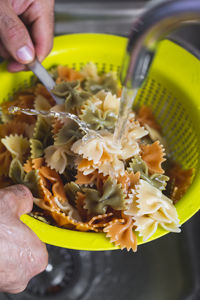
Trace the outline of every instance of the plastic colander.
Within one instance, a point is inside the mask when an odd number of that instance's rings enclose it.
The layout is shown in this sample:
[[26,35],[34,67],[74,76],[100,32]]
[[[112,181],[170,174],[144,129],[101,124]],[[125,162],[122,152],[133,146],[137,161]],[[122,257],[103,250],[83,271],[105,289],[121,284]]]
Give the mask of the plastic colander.
[[[140,91],[135,102],[140,105],[145,104],[151,107],[160,125],[167,140],[172,157],[186,169],[195,168],[195,175],[191,185],[187,192],[183,197],[176,205],[181,225],[199,210],[200,204],[200,160],[199,156],[200,142],[200,61],[191,54],[179,46],[170,41],[164,40],[160,45],[148,77],[144,86]],[[74,35],[61,36],[55,38],[54,47],[51,53],[44,62],[46,69],[58,64],[67,65],[78,70],[88,62],[92,61],[96,64],[100,72],[117,71],[118,76],[119,74],[123,55],[125,51],[127,40],[126,38],[101,34],[72,34]],[[101,233],[79,232],[60,228],[46,224],[27,215],[22,215],[21,220],[35,232],[41,240],[49,244],[67,248],[83,250],[105,250],[118,249]],[[30,84],[31,72],[23,72],[16,74],[7,73],[5,63],[0,66],[1,81],[0,90],[0,96],[1,102],[7,100],[13,93],[13,92]],[[164,229],[159,228],[156,232],[149,240],[153,240],[167,233]],[[142,239],[138,237],[138,244],[142,244]]]

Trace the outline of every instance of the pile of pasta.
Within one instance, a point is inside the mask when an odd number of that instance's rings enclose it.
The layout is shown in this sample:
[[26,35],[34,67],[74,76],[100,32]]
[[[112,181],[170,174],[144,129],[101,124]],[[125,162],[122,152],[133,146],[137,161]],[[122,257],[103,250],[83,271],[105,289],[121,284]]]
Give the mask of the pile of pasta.
[[[55,104],[53,99],[41,83],[37,82],[31,87],[15,94],[12,101],[4,103],[1,108],[0,141],[0,188],[15,184],[24,184],[30,189],[34,197],[34,207],[32,216],[48,223],[73,230],[99,232],[104,232],[109,240],[122,248],[137,250],[137,241],[136,232],[145,240],[149,239],[155,232],[159,226],[169,231],[180,232],[180,226],[174,202],[180,199],[190,185],[192,174],[192,170],[184,170],[176,164],[168,163],[167,168],[163,169],[163,163],[166,159],[164,146],[166,142],[162,136],[161,129],[154,117],[150,108],[145,106],[141,107],[137,112],[131,111],[128,118],[125,132],[120,143],[114,143],[113,134],[119,111],[121,89],[119,88],[115,73],[98,74],[95,64],[89,63],[79,72],[65,66],[59,66],[49,71],[57,84],[53,91],[54,94],[65,99],[63,104]],[[10,114],[8,109],[12,106],[40,111],[69,112],[75,114],[88,125],[91,129],[96,131],[99,135],[88,135],[80,128],[76,122],[68,118],[50,117],[26,115],[21,112]],[[166,189],[167,181],[170,188]],[[171,198],[166,197],[166,191]]]

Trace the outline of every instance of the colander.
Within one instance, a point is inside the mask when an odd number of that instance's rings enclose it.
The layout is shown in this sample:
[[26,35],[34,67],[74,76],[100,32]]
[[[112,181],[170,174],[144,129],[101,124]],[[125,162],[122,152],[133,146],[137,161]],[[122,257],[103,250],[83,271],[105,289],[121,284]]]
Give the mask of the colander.
[[[176,206],[181,225],[185,222],[197,212],[200,206],[200,160],[199,156],[200,142],[200,61],[181,47],[168,40],[164,40],[160,45],[149,74],[135,101],[135,105],[141,105],[145,104],[151,107],[159,123],[168,142],[170,153],[173,159],[181,164],[184,169],[195,168],[195,174],[191,185],[187,192]],[[91,61],[97,64],[98,71],[103,72],[116,71],[119,76],[122,61],[126,46],[127,39],[122,37],[100,34],[73,34],[71,35],[56,37],[54,43],[54,47],[51,53],[44,62],[44,66],[48,68],[58,64],[67,65],[78,70],[82,68],[85,64]],[[60,228],[46,224],[27,215],[22,215],[21,220],[34,231],[43,242],[61,247],[82,250],[105,250],[118,249],[101,233],[79,232]],[[30,85],[31,72],[23,72],[16,74],[11,74],[6,71],[6,64],[1,64],[0,69],[1,78],[0,95],[1,102],[6,101],[15,91]],[[159,228],[153,236],[148,241],[153,240],[164,235],[168,232]],[[142,239],[138,236],[138,244],[143,244]]]

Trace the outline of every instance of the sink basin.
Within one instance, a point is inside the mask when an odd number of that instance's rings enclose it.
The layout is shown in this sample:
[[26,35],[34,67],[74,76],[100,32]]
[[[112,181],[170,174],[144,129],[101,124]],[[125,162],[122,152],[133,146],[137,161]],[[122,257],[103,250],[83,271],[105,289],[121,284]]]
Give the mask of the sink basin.
[[[147,300],[200,300],[200,242],[199,238],[200,219],[197,213],[188,223],[184,225],[180,234],[169,234],[166,236],[147,244],[139,246],[138,253],[117,250],[104,252],[93,252],[69,250],[59,248],[51,246],[49,249],[51,258],[53,252],[57,258],[56,273],[57,281],[49,280],[49,287],[45,290],[44,288],[46,284],[44,280],[45,272],[32,280],[27,288],[24,292],[17,295],[0,294],[0,300],[29,300],[42,299],[71,300],[100,300],[104,299],[113,300]],[[59,277],[58,268],[63,272],[64,264],[66,264],[66,276]],[[61,257],[60,262],[63,267],[59,267],[58,257]]]

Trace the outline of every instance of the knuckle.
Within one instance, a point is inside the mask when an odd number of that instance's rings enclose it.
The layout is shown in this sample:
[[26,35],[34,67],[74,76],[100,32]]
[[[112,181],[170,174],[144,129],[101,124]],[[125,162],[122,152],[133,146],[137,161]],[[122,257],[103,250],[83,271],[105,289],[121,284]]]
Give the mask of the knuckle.
[[25,203],[26,209],[31,210],[33,205],[33,198],[31,193],[29,189],[24,185],[18,184],[19,185],[15,185],[16,191],[16,196],[27,200],[24,202],[23,201],[24,205]]
[[14,40],[20,38],[18,37],[23,37],[25,36],[25,32],[23,26],[19,24],[14,24],[14,25],[9,27],[8,29],[7,27],[7,39],[10,40]]
[[21,196],[25,198],[29,198],[32,199],[32,195],[30,191],[26,186],[21,184],[17,184],[16,187],[17,191],[21,194]]
[[7,40],[12,40],[18,38],[20,36],[24,36],[25,34],[25,32],[23,24],[14,19],[10,16],[8,15],[4,15],[2,18],[2,22],[6,31],[6,36]]
[[[27,187],[23,185],[19,184],[21,185],[14,185],[0,190],[0,210],[2,211],[6,209],[7,213],[9,211],[11,212],[16,211],[17,207],[22,203],[26,210],[31,210],[33,205],[33,198],[31,193]],[[18,201],[22,199],[27,201]]]
[[16,206],[15,195],[12,191],[12,190],[8,188],[9,189],[4,189],[0,190],[0,210],[4,211],[4,210],[8,212],[8,211],[12,211]]
[[34,4],[34,7],[36,15],[44,17],[45,16],[52,18],[53,17],[54,19],[54,7],[55,1],[53,0],[49,0],[48,3],[48,7],[46,4],[46,0],[36,0]]

